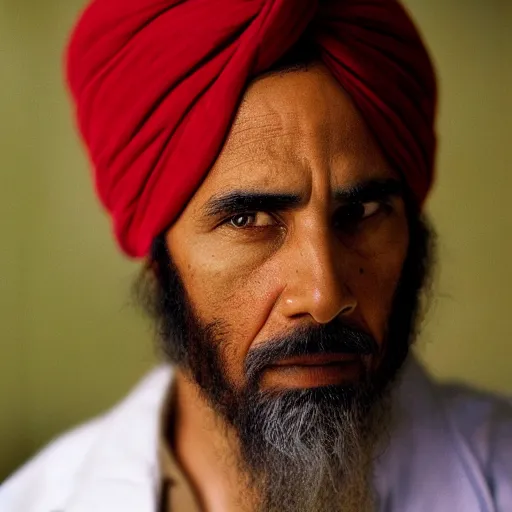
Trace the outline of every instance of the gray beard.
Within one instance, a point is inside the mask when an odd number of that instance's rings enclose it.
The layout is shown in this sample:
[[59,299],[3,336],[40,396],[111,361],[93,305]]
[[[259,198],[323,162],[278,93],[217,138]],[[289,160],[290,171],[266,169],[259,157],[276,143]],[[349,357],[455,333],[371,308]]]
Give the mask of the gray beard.
[[333,324],[313,330],[293,333],[282,340],[274,340],[246,357],[247,384],[238,389],[227,381],[226,375],[228,343],[221,344],[222,350],[212,341],[220,338],[219,326],[211,325],[207,331],[212,340],[209,344],[193,344],[192,360],[199,360],[194,351],[200,348],[205,363],[189,365],[196,370],[190,377],[223,424],[235,434],[233,449],[242,483],[246,491],[241,497],[236,510],[252,512],[370,512],[373,506],[372,464],[377,444],[388,430],[391,417],[390,397],[396,374],[367,370],[359,380],[351,384],[306,388],[265,390],[261,388],[261,376],[270,360],[278,359],[276,354],[292,350],[296,353],[332,352],[334,345],[348,344],[351,339],[354,352],[364,346],[364,337],[360,335],[353,337],[346,327]]
[[377,445],[383,438],[390,424],[391,412],[389,392],[381,395],[378,400],[367,406],[361,405],[357,396],[342,405],[334,387],[321,389],[290,391],[278,394],[260,394],[251,407],[251,411],[235,422],[239,440],[239,466],[242,474],[246,476],[247,488],[251,490],[250,506],[241,503],[240,509],[261,512],[367,512],[373,510],[372,463]]

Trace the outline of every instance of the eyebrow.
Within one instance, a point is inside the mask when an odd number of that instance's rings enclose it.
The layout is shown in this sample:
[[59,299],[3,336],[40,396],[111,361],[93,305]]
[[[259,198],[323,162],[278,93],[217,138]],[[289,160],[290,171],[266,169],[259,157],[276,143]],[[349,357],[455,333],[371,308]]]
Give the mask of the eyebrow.
[[[249,211],[262,211],[274,213],[287,211],[297,207],[303,203],[303,199],[300,195],[291,193],[279,193],[259,192],[251,190],[235,190],[224,194],[213,196],[204,206],[204,213],[209,217],[227,216]],[[395,179],[372,179],[334,191],[334,200],[339,203],[360,203],[383,200],[395,196],[402,196],[402,183]]]
[[388,179],[372,179],[341,189],[335,191],[334,197],[337,202],[346,203],[361,203],[382,200],[393,197],[403,197],[403,189],[402,182],[396,179],[390,178]]
[[205,206],[205,211],[208,216],[215,217],[222,215],[233,215],[242,211],[266,211],[271,212],[286,211],[291,209],[300,205],[302,201],[300,196],[295,194],[275,193],[262,193],[251,191],[247,191],[237,190],[224,195],[211,198]]

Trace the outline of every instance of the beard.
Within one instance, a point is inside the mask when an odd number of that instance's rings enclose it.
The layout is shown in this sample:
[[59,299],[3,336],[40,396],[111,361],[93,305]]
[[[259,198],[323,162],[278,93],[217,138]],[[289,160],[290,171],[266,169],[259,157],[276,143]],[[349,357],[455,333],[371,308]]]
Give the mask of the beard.
[[[146,277],[137,283],[136,293],[147,311],[155,318],[162,351],[168,360],[183,370],[197,386],[205,400],[221,419],[236,432],[238,466],[251,493],[250,501],[254,509],[261,512],[362,512],[373,510],[372,465],[378,446],[386,437],[392,419],[391,394],[412,343],[421,303],[421,291],[428,275],[430,250],[430,231],[420,219],[410,221],[410,239],[409,250],[395,294],[387,328],[386,341],[381,354],[376,342],[367,334],[336,320],[321,326],[298,329],[249,351],[244,364],[245,382],[241,388],[229,381],[230,356],[229,326],[219,320],[204,324],[192,307],[177,269],[170,257],[163,236],[156,239],[152,249],[152,268]],[[363,361],[379,358],[378,366],[363,364],[362,376],[356,383],[301,389],[261,389],[262,376],[269,366],[289,357],[339,352],[356,354]],[[240,510],[246,509],[247,503],[240,503]]]
[[269,366],[290,357],[341,352],[367,357],[378,354],[378,344],[367,334],[334,321],[319,327],[299,329],[278,339],[270,340],[248,353],[245,363],[245,384],[242,388],[233,386],[227,378],[229,365],[229,343],[224,338],[225,326],[219,322],[202,325],[194,315],[188,322],[188,341],[187,360],[181,362],[209,405],[236,432],[239,473],[246,476],[246,488],[255,491],[252,498],[258,511],[273,512],[369,511],[372,503],[369,481],[372,451],[389,421],[388,385],[381,386],[380,382],[390,382],[367,369],[361,381],[351,385],[334,385],[302,389],[261,389],[262,378]]

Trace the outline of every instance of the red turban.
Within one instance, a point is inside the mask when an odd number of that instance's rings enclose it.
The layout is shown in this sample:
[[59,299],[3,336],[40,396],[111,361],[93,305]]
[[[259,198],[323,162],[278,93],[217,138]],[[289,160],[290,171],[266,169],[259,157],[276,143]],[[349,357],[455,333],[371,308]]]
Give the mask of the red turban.
[[139,258],[148,254],[152,240],[174,221],[200,184],[221,150],[245,88],[251,78],[269,68],[300,39],[318,50],[319,57],[352,98],[391,163],[404,177],[420,206],[423,202],[432,183],[435,142],[434,125],[436,86],[433,68],[417,31],[400,4],[394,0],[93,0],[82,15],[72,36],[67,55],[67,77],[75,101],[79,127],[91,157],[99,197],[113,218],[115,234],[122,248],[129,255]]

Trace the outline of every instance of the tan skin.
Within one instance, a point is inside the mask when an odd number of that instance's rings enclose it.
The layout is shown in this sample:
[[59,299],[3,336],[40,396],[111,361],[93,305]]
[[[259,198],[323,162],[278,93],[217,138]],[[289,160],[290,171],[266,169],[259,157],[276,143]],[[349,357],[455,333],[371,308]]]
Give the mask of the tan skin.
[[[305,70],[268,75],[257,80],[248,88],[223,150],[203,183],[167,235],[167,243],[195,310],[204,323],[221,319],[228,324],[226,355],[229,381],[236,386],[244,385],[243,362],[249,350],[300,326],[327,323],[337,317],[372,335],[382,348],[385,344],[387,320],[408,247],[408,227],[403,199],[400,194],[359,204],[360,219],[347,229],[335,221],[347,202],[334,197],[336,191],[346,191],[376,180],[397,180],[397,174],[389,165],[359,114],[344,91],[320,63]],[[234,466],[225,463],[232,448],[213,413],[199,396],[194,383],[177,370],[177,401],[176,452],[179,461],[199,496],[203,509],[209,512],[240,511],[239,496],[244,494]],[[341,356],[339,365],[327,370],[325,365],[290,365],[268,369],[261,386],[277,388],[302,388],[349,381],[359,377],[360,367],[349,358],[344,365]],[[253,211],[226,218],[221,215],[213,218],[204,212],[211,199],[233,191],[296,195],[299,203],[279,211]]]

